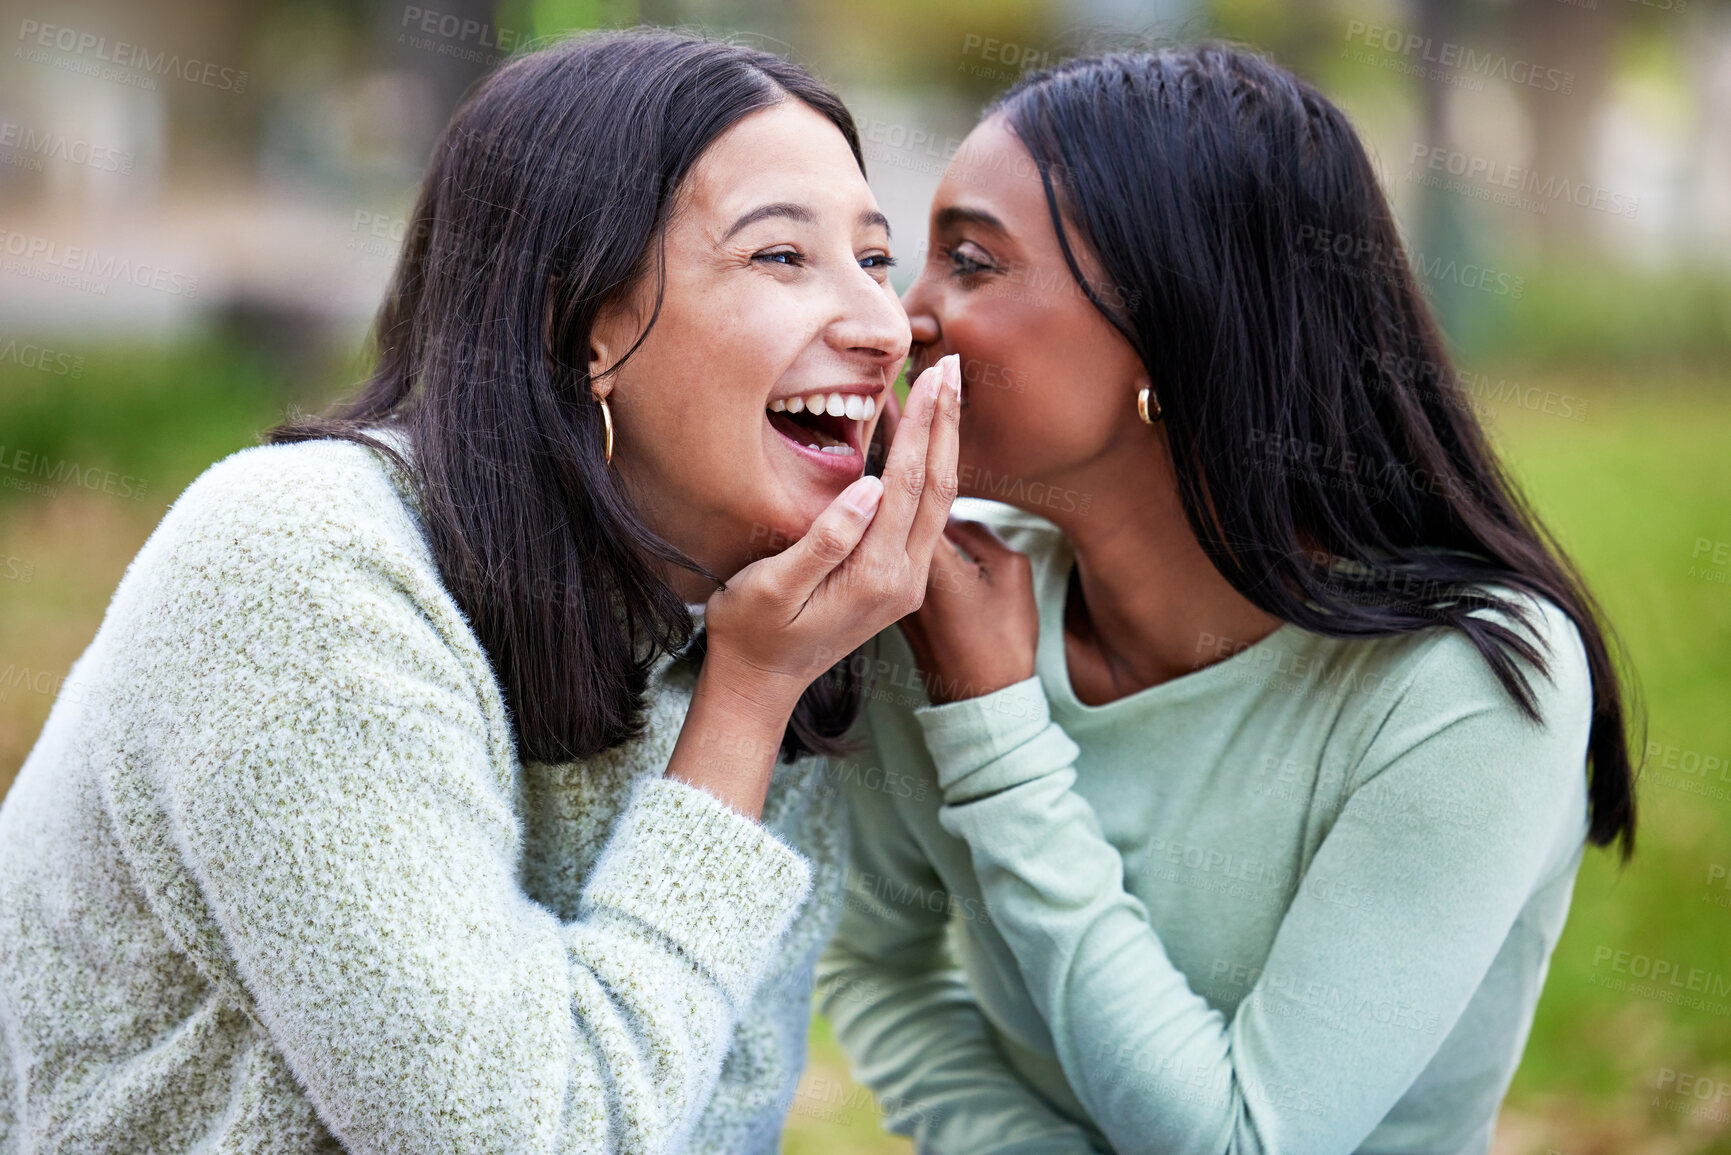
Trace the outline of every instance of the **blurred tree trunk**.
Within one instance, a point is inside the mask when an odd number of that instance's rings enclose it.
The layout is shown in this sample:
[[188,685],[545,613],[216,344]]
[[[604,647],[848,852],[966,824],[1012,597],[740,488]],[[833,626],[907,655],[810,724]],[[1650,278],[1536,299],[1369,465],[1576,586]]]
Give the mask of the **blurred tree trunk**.
[[[1451,261],[1463,266],[1473,262],[1474,237],[1461,196],[1442,188],[1419,182],[1417,189],[1416,221],[1411,238],[1415,265]],[[1440,325],[1457,352],[1471,348],[1482,321],[1483,295],[1451,279],[1427,281],[1417,269],[1419,282],[1433,303]],[[1451,148],[1447,107],[1452,86],[1426,76],[1418,80],[1422,141],[1430,149]],[[1415,31],[1434,45],[1465,40],[1460,9],[1448,0],[1413,0]]]
[[[1608,88],[1616,39],[1631,5],[1624,0],[1601,0],[1595,9],[1558,4],[1557,0],[1513,0],[1509,18],[1510,54],[1539,67],[1573,74],[1569,92],[1549,91],[1538,85],[1519,85],[1516,89],[1531,126],[1532,154],[1527,164],[1539,181],[1567,181],[1571,186],[1596,180],[1593,151],[1597,114]],[[1548,258],[1577,246],[1591,233],[1590,210],[1558,202],[1551,212],[1533,218],[1530,227]]]
[[[434,105],[423,120],[441,131],[452,113],[472,86],[497,65],[493,59],[469,60],[414,48],[399,42],[405,10],[399,3],[376,3],[376,35],[388,48],[385,58],[392,66],[417,76]],[[491,0],[438,0],[436,5],[425,5],[428,9],[495,30],[488,39],[497,39],[497,30],[503,27],[515,32],[528,30],[523,22],[501,21]],[[464,42],[461,47],[475,47],[485,56],[508,55],[514,44],[505,45],[503,50],[482,48]],[[430,152],[433,141],[422,142],[423,152]]]

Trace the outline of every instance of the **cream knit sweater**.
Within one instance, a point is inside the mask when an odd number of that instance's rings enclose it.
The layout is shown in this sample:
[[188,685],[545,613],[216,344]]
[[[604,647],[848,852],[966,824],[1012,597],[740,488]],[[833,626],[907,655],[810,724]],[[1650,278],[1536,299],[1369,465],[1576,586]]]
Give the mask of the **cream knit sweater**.
[[210,468],[176,503],[128,569],[93,643],[77,662],[0,812],[0,1152],[773,1152],[804,1061],[812,965],[838,914],[845,826],[816,758],[777,766],[760,825],[705,792],[662,775],[689,702],[693,674],[664,654],[654,668],[646,736],[579,765],[524,765],[516,758],[502,695],[478,641],[441,582],[404,481],[372,450],[336,441],[247,449]]

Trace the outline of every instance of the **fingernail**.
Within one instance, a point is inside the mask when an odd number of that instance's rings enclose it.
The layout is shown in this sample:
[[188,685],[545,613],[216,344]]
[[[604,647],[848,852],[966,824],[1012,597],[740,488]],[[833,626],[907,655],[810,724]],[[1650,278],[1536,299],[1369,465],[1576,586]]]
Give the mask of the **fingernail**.
[[862,517],[869,517],[874,513],[880,502],[883,492],[881,479],[871,475],[864,475],[850,485],[843,495],[843,504]]
[[959,354],[951,353],[940,360],[944,365],[943,372],[953,389],[955,399],[960,400],[962,380],[960,366]]

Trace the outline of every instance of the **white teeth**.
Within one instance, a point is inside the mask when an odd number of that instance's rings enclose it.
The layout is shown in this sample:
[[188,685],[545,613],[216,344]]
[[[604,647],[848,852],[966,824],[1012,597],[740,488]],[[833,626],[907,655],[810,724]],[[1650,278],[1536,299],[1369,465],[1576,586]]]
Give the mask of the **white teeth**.
[[820,452],[828,453],[838,455],[853,455],[854,451],[851,446],[844,445],[833,445],[821,447]]
[[767,408],[773,412],[798,413],[808,411],[815,415],[845,416],[849,420],[859,421],[872,419],[879,410],[874,398],[854,394],[844,395],[839,393],[823,394],[819,393],[803,397],[798,396],[772,401]]

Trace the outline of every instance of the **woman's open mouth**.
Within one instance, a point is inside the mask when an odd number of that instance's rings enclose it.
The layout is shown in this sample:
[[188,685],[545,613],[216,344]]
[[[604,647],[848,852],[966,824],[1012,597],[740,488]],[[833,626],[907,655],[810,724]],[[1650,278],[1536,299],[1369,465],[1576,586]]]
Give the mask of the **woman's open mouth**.
[[857,474],[863,471],[863,429],[878,409],[875,398],[857,393],[829,392],[773,400],[765,410],[770,426],[795,449],[826,467]]

